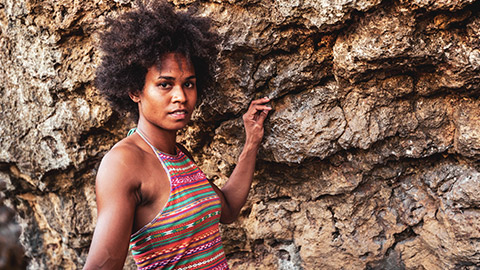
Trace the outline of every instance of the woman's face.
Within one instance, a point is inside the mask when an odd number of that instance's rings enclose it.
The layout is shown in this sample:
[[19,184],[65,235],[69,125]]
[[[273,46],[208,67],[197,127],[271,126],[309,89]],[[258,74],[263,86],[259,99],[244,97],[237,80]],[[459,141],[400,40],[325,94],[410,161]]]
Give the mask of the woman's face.
[[186,126],[191,117],[193,111],[197,100],[197,92],[195,72],[192,63],[181,54],[175,53],[166,53],[161,60],[161,65],[155,65],[149,68],[146,75],[144,88],[142,92],[131,98],[139,104],[139,110],[140,118],[146,120],[150,123],[162,129],[169,130],[178,130]]

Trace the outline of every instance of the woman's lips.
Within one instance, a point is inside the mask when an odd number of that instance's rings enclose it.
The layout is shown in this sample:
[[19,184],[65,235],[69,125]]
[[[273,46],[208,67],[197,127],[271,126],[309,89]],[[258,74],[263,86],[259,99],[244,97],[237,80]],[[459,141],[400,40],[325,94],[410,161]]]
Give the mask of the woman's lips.
[[176,110],[171,112],[168,114],[177,119],[184,119],[186,118],[188,113],[187,112],[186,110]]

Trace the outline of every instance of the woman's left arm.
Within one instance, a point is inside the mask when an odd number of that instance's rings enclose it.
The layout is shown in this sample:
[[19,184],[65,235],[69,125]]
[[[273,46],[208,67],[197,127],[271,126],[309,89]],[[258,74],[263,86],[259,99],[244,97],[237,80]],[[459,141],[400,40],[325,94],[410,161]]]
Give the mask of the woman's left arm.
[[220,189],[212,184],[215,190],[220,196],[222,203],[222,212],[220,220],[223,223],[231,223],[237,219],[241,209],[245,203],[252,183],[257,153],[261,143],[264,133],[264,121],[272,107],[264,104],[269,101],[268,97],[256,100],[252,101],[247,112],[243,115],[243,119],[246,135],[246,141],[235,168],[225,185]]

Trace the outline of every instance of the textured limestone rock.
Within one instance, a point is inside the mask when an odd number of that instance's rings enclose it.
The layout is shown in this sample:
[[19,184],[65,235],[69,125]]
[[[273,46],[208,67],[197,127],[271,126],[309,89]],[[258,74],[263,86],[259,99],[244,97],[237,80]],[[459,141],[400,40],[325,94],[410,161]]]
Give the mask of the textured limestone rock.
[[[320,87],[294,95],[289,95],[280,101],[275,103],[274,107],[275,111],[271,114],[268,131],[263,147],[265,150],[264,159],[277,162],[298,163],[306,158],[313,157],[325,158],[337,150],[336,140],[343,134],[346,124],[345,117],[342,109],[338,103],[338,98],[340,90],[335,82],[331,82],[324,86]],[[280,138],[289,138],[289,142],[281,145],[276,144]]]
[[470,4],[474,2],[473,0],[458,1],[454,0],[442,0],[438,1],[428,0],[427,1],[423,0],[416,0],[410,1],[404,0],[400,0],[401,3],[410,6],[408,7],[420,8],[424,8],[431,11],[439,9],[452,10],[460,9],[462,8],[466,5]]
[[26,269],[27,263],[24,257],[24,251],[18,240],[21,232],[21,228],[14,220],[15,212],[10,208],[4,205],[4,196],[3,191],[6,187],[6,183],[0,178],[0,269],[5,270],[9,269],[14,270]]
[[[203,1],[171,0],[179,8],[195,8],[198,15],[211,17],[223,39],[215,90],[199,107],[190,126],[181,132],[180,141],[190,148],[203,171],[221,186],[233,170],[244,139],[241,116],[253,98],[271,96],[273,110],[265,124],[265,135],[249,200],[236,223],[222,227],[225,248],[231,269],[480,269],[480,101],[480,2],[472,0],[394,0],[290,1],[224,0]],[[95,47],[96,31],[102,29],[104,18],[135,7],[134,1],[70,1],[0,0],[0,102],[2,110],[0,121],[0,182],[4,182],[5,203],[16,211],[15,219],[22,229],[20,239],[31,269],[80,269],[85,260],[96,220],[94,181],[97,166],[103,156],[135,124],[119,117],[97,93],[92,82],[99,55]],[[135,269],[129,257],[124,269]]]
[[478,100],[474,101],[468,100],[462,100],[458,105],[455,111],[456,126],[455,127],[455,142],[454,142],[456,151],[470,157],[477,156],[480,154],[480,126],[477,124],[480,123],[480,103]]

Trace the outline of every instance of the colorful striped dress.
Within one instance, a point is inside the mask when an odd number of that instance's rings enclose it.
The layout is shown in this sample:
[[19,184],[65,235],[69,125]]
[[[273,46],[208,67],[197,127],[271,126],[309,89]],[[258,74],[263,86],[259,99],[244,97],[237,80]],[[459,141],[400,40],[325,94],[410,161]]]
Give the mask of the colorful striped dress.
[[151,145],[145,137],[137,130],[137,132],[152,148],[169,177],[171,189],[169,198],[164,208],[153,220],[131,236],[130,247],[138,269],[183,269],[187,270],[204,269],[228,269],[219,229],[219,221],[221,210],[221,203],[219,198],[203,173],[184,153],[177,148],[177,155],[171,155],[161,152]]

